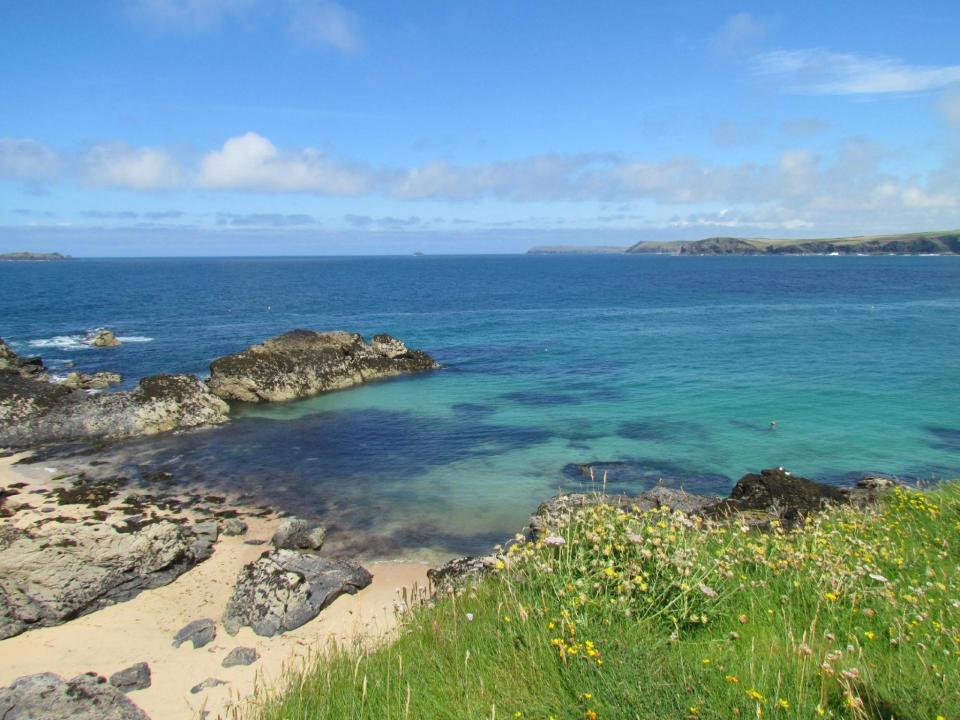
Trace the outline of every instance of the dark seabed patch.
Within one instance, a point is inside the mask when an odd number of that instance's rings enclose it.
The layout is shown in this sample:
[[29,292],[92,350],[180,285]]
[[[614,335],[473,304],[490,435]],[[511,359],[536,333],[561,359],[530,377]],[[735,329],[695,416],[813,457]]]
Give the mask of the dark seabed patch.
[[[595,461],[583,463],[570,463],[564,466],[562,472],[566,479],[580,485],[602,485],[606,474],[607,490],[613,492],[636,493],[658,484],[681,488],[694,493],[714,494],[725,491],[734,483],[728,476],[660,459],[650,458],[632,458],[627,460]],[[591,481],[591,468],[594,476]]]
[[465,403],[456,403],[451,406],[451,409],[458,414],[469,415],[475,417],[487,416],[493,414],[496,410],[493,406],[477,403],[463,402]]
[[772,431],[772,427],[769,422],[765,424],[763,423],[752,422],[736,419],[728,420],[730,425],[739,429],[746,430],[753,432],[762,432],[766,433]]
[[513,391],[515,392],[504,393],[499,397],[521,405],[536,407],[540,407],[566,405],[576,405],[582,403],[581,399],[573,395],[566,393],[543,391]]
[[936,426],[927,426],[925,429],[933,436],[934,440],[930,443],[933,448],[956,452],[960,452],[960,429]]
[[621,423],[617,431],[617,435],[627,439],[656,442],[675,442],[679,440],[703,442],[708,440],[710,434],[706,427],[696,423],[664,419],[651,418],[642,420],[629,421]]

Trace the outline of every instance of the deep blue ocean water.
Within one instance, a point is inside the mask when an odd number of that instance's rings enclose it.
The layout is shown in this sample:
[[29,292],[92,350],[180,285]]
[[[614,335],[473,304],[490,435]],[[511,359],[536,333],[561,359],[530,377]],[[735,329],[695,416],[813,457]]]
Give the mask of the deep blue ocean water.
[[[58,371],[116,369],[132,384],[141,376],[162,372],[205,373],[210,360],[293,328],[346,329],[367,335],[386,331],[435,355],[445,369],[288,404],[240,408],[235,421],[224,427],[117,445],[115,453],[127,463],[149,458],[188,476],[253,493],[292,512],[325,518],[342,546],[381,556],[482,551],[520,528],[532,508],[558,490],[584,486],[571,463],[626,462],[611,477],[611,488],[638,491],[660,480],[694,490],[724,492],[744,473],[779,464],[809,477],[836,482],[866,471],[930,480],[960,474],[960,257],[429,256],[425,257],[226,259],[83,260],[61,263],[0,263],[0,334],[20,352],[42,355]],[[91,349],[80,342],[86,330],[110,326],[126,341],[117,349]]]

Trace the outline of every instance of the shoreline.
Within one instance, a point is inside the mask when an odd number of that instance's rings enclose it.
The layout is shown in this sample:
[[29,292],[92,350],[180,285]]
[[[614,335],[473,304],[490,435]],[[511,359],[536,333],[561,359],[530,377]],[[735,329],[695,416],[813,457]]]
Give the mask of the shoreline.
[[[51,671],[67,679],[91,671],[105,677],[141,661],[150,664],[152,685],[128,695],[152,720],[176,720],[197,717],[205,710],[211,720],[230,717],[232,707],[254,700],[257,688],[272,687],[292,664],[301,663],[334,642],[341,644],[375,642],[387,636],[397,625],[396,609],[404,600],[403,589],[409,594],[428,587],[426,562],[384,561],[367,563],[374,582],[356,594],[339,597],[312,620],[294,630],[272,637],[261,637],[245,626],[234,636],[227,634],[219,620],[240,568],[260,556],[279,522],[280,516],[256,517],[259,508],[244,508],[253,512],[242,517],[249,527],[245,536],[219,536],[212,555],[168,584],[143,591],[132,598],[51,627],[37,627],[0,641],[0,686],[10,685],[17,677]],[[0,458],[0,488],[7,490],[16,485],[17,494],[6,498],[6,507],[12,510],[25,503],[34,507],[16,511],[2,523],[27,528],[49,516],[52,503],[39,490],[48,490],[59,482],[47,467],[13,466],[24,454]],[[217,621],[217,635],[209,645],[195,650],[189,642],[175,649],[171,644],[174,634],[191,621],[208,617]],[[223,668],[220,661],[235,647],[255,647],[260,658],[251,665]],[[70,504],[56,506],[58,516],[89,518],[91,508]],[[211,677],[227,682],[192,695],[190,689]],[[119,519],[114,509],[101,522]],[[246,544],[248,540],[264,540],[264,545]],[[178,510],[178,514],[192,515],[190,508]]]

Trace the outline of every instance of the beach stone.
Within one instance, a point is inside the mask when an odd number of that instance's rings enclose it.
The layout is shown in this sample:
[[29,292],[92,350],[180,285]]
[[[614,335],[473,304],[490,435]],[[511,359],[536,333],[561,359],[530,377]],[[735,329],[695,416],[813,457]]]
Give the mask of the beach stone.
[[193,645],[194,649],[202,648],[214,639],[216,634],[215,622],[211,619],[199,619],[189,623],[177,632],[172,643],[174,647],[178,648],[184,643],[190,641]]
[[149,720],[148,716],[119,690],[94,674],[81,675],[68,681],[52,673],[42,673],[19,678],[11,685],[0,689],[0,717],[4,720]]
[[223,667],[227,668],[235,666],[247,666],[255,662],[260,657],[256,649],[248,647],[236,647],[225,657],[221,663]]
[[162,520],[128,532],[118,532],[104,521],[88,525],[52,522],[28,531],[4,532],[0,542],[0,639],[13,636],[33,627],[53,626],[110,605],[130,599],[144,590],[164,586],[198,563],[200,557],[195,550],[196,538],[189,528]]
[[248,527],[246,522],[236,518],[230,518],[223,521],[221,531],[226,536],[243,536],[247,531]]
[[295,517],[291,517],[282,521],[275,532],[271,541],[276,549],[291,549],[320,550],[325,540],[327,531],[325,527],[317,525],[312,525],[305,520]]
[[258,559],[240,569],[233,593],[227,603],[222,621],[227,633],[236,634],[242,626],[249,626],[260,636],[272,636],[297,628],[315,617],[336,598],[345,593],[353,594],[371,583],[373,577],[367,570],[356,564],[321,557],[315,554],[285,549],[278,549],[264,554]]
[[140,662],[116,673],[110,676],[109,681],[110,684],[125,693],[137,690],[145,689],[151,686],[151,672],[148,663],[144,662]]
[[142,379],[135,390],[92,394],[71,389],[60,384],[29,380],[9,369],[0,371],[0,446],[15,447],[34,447],[41,444],[113,439],[156,434],[181,428],[202,426],[227,422],[230,406],[213,394],[197,377],[190,375],[159,375]]
[[207,678],[205,680],[190,688],[190,694],[197,694],[205,689],[228,684],[227,682],[216,678]]
[[345,388],[375,379],[434,369],[440,367],[430,356],[420,350],[410,350],[400,341],[388,335],[377,335],[370,345],[358,334],[341,331],[321,332],[300,329],[291,331],[237,353],[217,359],[210,366],[209,386],[214,393],[225,400],[251,402],[277,402],[306,397],[327,391]]
[[88,341],[90,345],[100,348],[109,347],[116,347],[122,344],[113,331],[109,329],[100,329],[88,335]]

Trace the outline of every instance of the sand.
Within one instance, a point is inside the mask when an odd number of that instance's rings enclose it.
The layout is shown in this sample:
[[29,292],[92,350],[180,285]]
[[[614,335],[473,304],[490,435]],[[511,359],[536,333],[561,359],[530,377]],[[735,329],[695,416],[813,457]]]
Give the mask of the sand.
[[[154,720],[188,720],[208,711],[207,719],[232,717],[255,701],[252,695],[257,686],[275,687],[285,667],[297,667],[304,659],[323,651],[332,643],[376,642],[396,627],[397,608],[403,601],[403,588],[409,593],[427,587],[426,564],[403,562],[380,562],[364,564],[373,575],[373,583],[355,596],[341,596],[317,618],[295,630],[274,638],[261,638],[245,627],[233,638],[218,623],[240,566],[257,558],[266,548],[243,543],[249,539],[270,540],[277,518],[246,518],[250,529],[244,537],[221,537],[212,556],[165,587],[146,591],[131,600],[98,611],[56,627],[38,628],[0,642],[0,686],[8,685],[19,676],[50,671],[68,678],[90,671],[106,676],[141,661],[149,662],[153,685],[128,696]],[[43,467],[13,467],[16,457],[0,458],[0,488],[21,482],[29,483],[13,501],[45,500],[30,491],[43,487],[56,474]],[[200,650],[187,643],[176,649],[170,644],[175,633],[187,623],[200,617],[217,620],[217,638]],[[261,658],[252,665],[223,668],[220,663],[234,646],[255,647]],[[210,677],[227,682],[192,695],[190,689]],[[20,524],[29,521],[35,511],[28,511],[13,518]],[[58,508],[61,513],[73,506]]]

